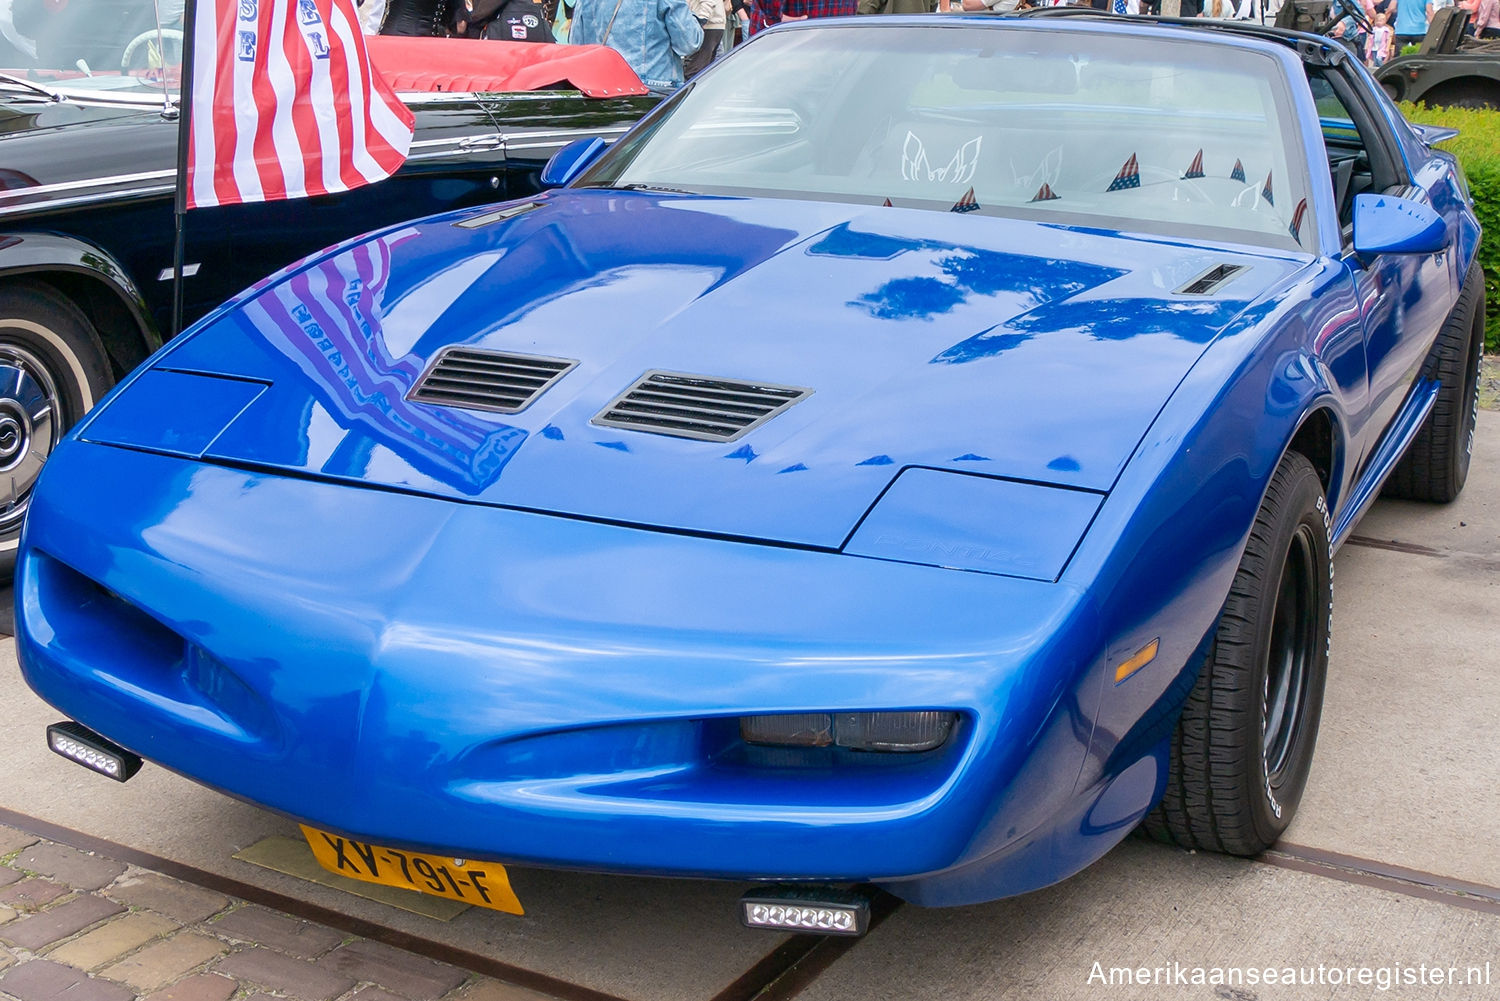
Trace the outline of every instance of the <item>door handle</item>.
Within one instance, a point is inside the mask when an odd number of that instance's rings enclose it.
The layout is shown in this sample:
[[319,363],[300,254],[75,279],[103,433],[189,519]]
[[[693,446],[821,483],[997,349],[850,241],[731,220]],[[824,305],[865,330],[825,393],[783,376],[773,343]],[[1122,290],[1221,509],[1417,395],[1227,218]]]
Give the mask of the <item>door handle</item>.
[[504,138],[498,135],[490,134],[466,137],[458,143],[460,149],[466,152],[475,152],[501,150],[504,146]]

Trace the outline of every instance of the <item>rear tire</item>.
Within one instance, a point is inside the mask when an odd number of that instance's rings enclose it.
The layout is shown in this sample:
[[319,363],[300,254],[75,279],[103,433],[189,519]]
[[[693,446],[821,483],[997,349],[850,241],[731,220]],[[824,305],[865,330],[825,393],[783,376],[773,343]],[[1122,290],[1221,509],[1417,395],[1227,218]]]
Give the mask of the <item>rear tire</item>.
[[1150,836],[1185,847],[1249,856],[1272,846],[1291,820],[1306,784],[1319,724],[1328,656],[1332,591],[1329,517],[1321,482],[1312,464],[1300,453],[1288,452],[1272,476],[1206,658],[1172,738],[1167,789],[1163,799],[1142,824]]
[[1486,316],[1484,275],[1476,258],[1465,279],[1458,300],[1443,327],[1423,367],[1421,377],[1440,381],[1438,396],[1426,420],[1383,487],[1384,496],[1446,504],[1457,498],[1466,483],[1477,419],[1479,374],[1483,355]]
[[20,531],[35,483],[47,458],[65,432],[85,414],[113,382],[100,339],[85,316],[72,303],[44,284],[18,281],[0,286],[0,580],[8,578],[14,567]]

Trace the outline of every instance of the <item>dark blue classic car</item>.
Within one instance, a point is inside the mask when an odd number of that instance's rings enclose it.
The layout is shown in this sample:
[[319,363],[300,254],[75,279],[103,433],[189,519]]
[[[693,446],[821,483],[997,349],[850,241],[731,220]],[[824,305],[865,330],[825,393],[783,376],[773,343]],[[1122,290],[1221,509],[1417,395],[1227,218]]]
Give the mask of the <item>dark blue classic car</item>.
[[[32,487],[55,442],[106,390],[170,336],[176,83],[181,33],[167,25],[160,36],[150,0],[14,0],[11,21],[0,20],[0,474],[0,573],[8,572]],[[279,266],[367,229],[427,213],[527,194],[537,189],[537,173],[550,153],[579,136],[617,137],[656,99],[600,96],[626,89],[644,93],[626,65],[607,50],[502,43],[380,38],[388,50],[372,52],[417,114],[417,132],[406,168],[387,182],[336,197],[202,210],[188,214],[185,295],[188,318],[194,319]],[[498,68],[517,61],[516,49],[533,63],[558,56],[556,76],[528,65],[529,91],[519,91]],[[472,62],[476,45],[494,70],[476,80],[448,72],[454,62]]]
[[553,156],[542,195],[393,226],[287,269],[210,316],[108,398],[54,455],[33,502],[18,566],[18,651],[29,684],[75,722],[54,733],[54,749],[122,778],[142,757],[305,822],[311,844],[349,874],[472,897],[499,877],[452,859],[797,882],[801,890],[747,901],[748,923],[858,932],[860,921],[827,884],[872,881],[920,904],[962,904],[1035,889],[1085,867],[1137,826],[1186,846],[1250,855],[1274,843],[1296,811],[1314,752],[1328,654],[1332,555],[1379,491],[1444,502],[1464,487],[1483,322],[1478,223],[1453,157],[1432,150],[1339,44],[1281,30],[1087,15],[1033,18],[866,18],[774,29],[711,69],[612,146],[585,139]]

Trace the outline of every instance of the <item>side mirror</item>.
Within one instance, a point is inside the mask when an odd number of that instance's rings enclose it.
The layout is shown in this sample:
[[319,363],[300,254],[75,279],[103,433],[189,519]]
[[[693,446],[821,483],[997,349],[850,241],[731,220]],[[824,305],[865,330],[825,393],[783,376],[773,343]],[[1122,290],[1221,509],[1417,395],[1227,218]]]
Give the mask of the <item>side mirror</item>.
[[562,148],[550,158],[540,175],[540,184],[546,188],[562,187],[582,173],[604,151],[606,144],[601,137],[574,140]]
[[1426,124],[1409,123],[1425,145],[1431,146],[1457,137],[1461,134],[1459,129],[1450,127]]
[[1356,252],[1363,255],[1386,253],[1436,253],[1446,246],[1446,227],[1443,218],[1429,206],[1413,200],[1381,194],[1363,193],[1356,196],[1354,201],[1353,240]]

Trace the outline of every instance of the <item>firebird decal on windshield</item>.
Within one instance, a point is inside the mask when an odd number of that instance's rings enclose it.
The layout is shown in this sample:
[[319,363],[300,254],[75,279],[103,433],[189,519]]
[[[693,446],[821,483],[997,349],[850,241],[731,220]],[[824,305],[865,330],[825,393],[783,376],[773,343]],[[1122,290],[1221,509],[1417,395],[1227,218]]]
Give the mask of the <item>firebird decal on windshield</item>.
[[976,137],[964,143],[954,154],[951,160],[942,168],[932,168],[924,144],[914,133],[907,131],[902,152],[902,177],[908,181],[937,181],[958,184],[970,182],[976,173],[982,138]]

